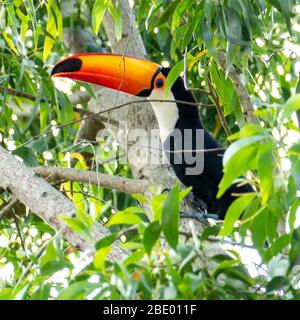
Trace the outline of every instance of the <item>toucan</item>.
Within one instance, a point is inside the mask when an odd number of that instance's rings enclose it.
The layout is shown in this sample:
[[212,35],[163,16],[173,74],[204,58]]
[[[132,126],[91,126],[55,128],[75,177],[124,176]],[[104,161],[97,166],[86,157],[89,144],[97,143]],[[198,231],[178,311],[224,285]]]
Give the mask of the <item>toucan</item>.
[[[165,96],[166,79],[170,70],[150,61],[123,55],[96,53],[85,53],[71,56],[62,60],[55,65],[51,73],[51,77],[64,77],[103,86],[139,97],[147,97],[150,101],[158,122],[161,142],[167,157],[178,179],[187,187],[191,186],[194,197],[202,199],[207,206],[205,217],[216,217],[220,219],[224,219],[227,209],[236,198],[238,194],[253,192],[252,187],[248,184],[241,185],[233,184],[221,197],[217,198],[218,187],[223,175],[223,166],[222,161],[225,150],[212,136],[205,128],[200,117],[196,101],[192,93],[186,89],[182,78],[178,77],[172,86],[169,96]],[[191,160],[195,158],[202,162],[200,171],[195,170],[195,165]],[[197,141],[198,134],[202,135]]]

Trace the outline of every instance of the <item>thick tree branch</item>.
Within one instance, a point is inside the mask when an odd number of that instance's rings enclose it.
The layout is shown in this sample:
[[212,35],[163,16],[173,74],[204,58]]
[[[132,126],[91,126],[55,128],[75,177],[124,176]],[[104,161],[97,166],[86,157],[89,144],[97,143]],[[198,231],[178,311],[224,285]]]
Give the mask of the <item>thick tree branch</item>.
[[142,180],[131,179],[123,177],[104,174],[90,171],[71,169],[73,168],[47,167],[35,167],[34,172],[39,175],[50,180],[59,180],[74,181],[93,184],[123,192],[131,194],[138,193],[146,193],[149,187],[149,182]]
[[[71,230],[60,218],[61,215],[71,217],[75,215],[76,209],[73,203],[61,193],[36,174],[32,168],[29,168],[0,146],[0,187],[13,194],[15,198],[20,201],[52,227],[54,230],[62,232],[63,237],[70,243],[81,251],[88,250],[92,253],[94,250],[93,241],[109,234],[108,230],[100,224],[92,228],[91,233],[93,240],[90,242],[82,238],[76,233]],[[115,245],[109,257],[113,260],[126,258],[126,252]]]

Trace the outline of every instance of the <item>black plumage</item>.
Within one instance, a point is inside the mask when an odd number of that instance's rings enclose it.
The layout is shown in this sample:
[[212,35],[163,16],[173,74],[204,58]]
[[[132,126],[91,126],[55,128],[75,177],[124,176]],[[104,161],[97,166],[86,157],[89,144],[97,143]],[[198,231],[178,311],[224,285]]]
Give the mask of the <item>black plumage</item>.
[[[225,192],[221,198],[217,199],[216,195],[218,191],[218,187],[223,175],[223,166],[222,161],[225,150],[219,143],[205,128],[202,123],[197,106],[193,106],[182,103],[177,103],[179,111],[179,116],[175,128],[181,131],[181,137],[174,136],[172,132],[164,143],[167,157],[178,179],[186,186],[192,186],[194,195],[204,201],[207,205],[209,213],[217,214],[220,219],[224,219],[227,210],[230,204],[237,198],[231,194],[253,192],[252,188],[249,184],[238,187],[235,183]],[[196,133],[197,129],[203,129],[204,139],[204,149],[220,149],[222,150],[202,152],[204,164],[203,173],[195,175],[187,175],[186,169],[195,165],[185,162],[184,153],[186,149],[193,150],[198,150],[196,144]],[[192,93],[186,90],[184,84],[183,79],[179,77],[175,82],[171,89],[175,99],[195,103],[197,103]],[[183,142],[186,134],[188,134],[187,140],[192,139],[186,146]],[[168,69],[163,69],[162,72],[166,77],[168,73]],[[197,152],[203,151],[194,151],[191,156],[195,157]],[[185,129],[190,129],[190,132],[185,132]],[[179,163],[181,159],[183,160],[181,164]]]

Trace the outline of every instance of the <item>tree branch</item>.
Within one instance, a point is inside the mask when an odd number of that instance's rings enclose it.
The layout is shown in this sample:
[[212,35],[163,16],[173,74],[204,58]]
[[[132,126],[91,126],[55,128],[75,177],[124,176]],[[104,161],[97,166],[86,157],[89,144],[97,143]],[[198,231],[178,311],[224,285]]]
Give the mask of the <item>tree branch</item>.
[[[231,68],[228,75],[232,82],[236,90],[236,92],[239,98],[243,112],[250,123],[259,124],[259,122],[257,118],[254,114],[255,110],[250,97],[241,80],[237,71],[233,68]],[[224,72],[226,73],[226,56],[223,51],[219,51],[218,54],[219,63]]]
[[131,194],[138,193],[146,193],[150,185],[148,181],[132,179],[118,176],[114,176],[106,174],[89,171],[82,170],[78,170],[71,168],[49,167],[35,167],[34,172],[42,177],[47,178],[50,180],[65,180],[74,182],[75,181],[85,183],[93,184],[123,192]]
[[6,205],[1,209],[0,214],[0,219],[9,212],[19,203],[18,199],[15,198],[13,199]]
[[[13,194],[15,198],[20,201],[52,227],[56,231],[60,231],[65,239],[79,250],[83,251],[88,250],[93,253],[94,249],[93,241],[90,242],[82,238],[76,233],[71,230],[60,218],[61,215],[72,217],[75,215],[76,209],[73,203],[61,193],[42,178],[38,176],[32,168],[29,168],[0,146],[0,187]],[[109,234],[109,231],[100,224],[91,228],[91,238],[98,239]],[[127,253],[116,245],[113,248],[110,254],[110,260],[119,260],[126,257]]]

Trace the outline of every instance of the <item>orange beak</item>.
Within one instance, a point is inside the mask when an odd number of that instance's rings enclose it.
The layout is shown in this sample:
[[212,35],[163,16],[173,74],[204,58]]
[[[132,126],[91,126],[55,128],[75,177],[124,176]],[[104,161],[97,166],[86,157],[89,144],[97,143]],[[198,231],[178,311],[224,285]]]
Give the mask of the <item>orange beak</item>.
[[150,95],[154,85],[154,81],[161,69],[161,66],[153,62],[122,55],[95,53],[89,54],[79,54],[71,56],[57,63],[52,70],[51,76],[56,77],[64,77],[91,83],[103,86],[137,96],[143,96],[145,97]]

